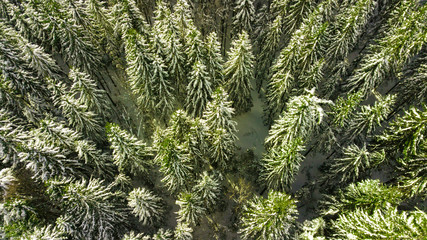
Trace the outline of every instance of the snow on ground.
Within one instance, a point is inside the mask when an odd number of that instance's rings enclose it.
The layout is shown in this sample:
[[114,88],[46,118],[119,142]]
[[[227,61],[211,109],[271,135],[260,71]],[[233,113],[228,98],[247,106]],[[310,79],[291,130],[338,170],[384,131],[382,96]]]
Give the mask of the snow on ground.
[[238,147],[240,147],[243,152],[247,149],[251,149],[254,151],[255,157],[259,159],[264,151],[264,141],[268,134],[268,127],[264,125],[263,120],[263,101],[259,98],[257,93],[253,89],[252,94],[253,106],[250,111],[239,115],[233,119],[238,122],[237,127],[238,130],[237,135],[239,139],[236,143]]

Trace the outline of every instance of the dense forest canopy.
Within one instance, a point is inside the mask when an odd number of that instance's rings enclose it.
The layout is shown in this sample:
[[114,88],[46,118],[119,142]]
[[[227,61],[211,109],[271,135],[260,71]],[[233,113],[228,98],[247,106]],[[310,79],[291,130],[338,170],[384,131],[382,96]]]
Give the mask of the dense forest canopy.
[[180,240],[203,239],[421,239],[427,235],[426,196],[427,192],[427,3],[422,0],[166,0],[0,0],[0,239],[120,239],[124,240],[173,239]]

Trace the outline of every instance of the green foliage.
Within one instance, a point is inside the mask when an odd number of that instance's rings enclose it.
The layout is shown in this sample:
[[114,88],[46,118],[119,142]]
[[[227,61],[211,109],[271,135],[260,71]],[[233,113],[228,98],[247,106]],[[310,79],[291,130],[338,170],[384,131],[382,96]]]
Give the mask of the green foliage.
[[224,75],[226,83],[225,85],[227,93],[229,93],[230,99],[233,103],[233,107],[238,112],[246,112],[253,106],[251,94],[252,87],[251,82],[253,81],[254,77],[253,67],[254,57],[252,53],[252,47],[249,39],[249,35],[244,30],[232,44],[231,48],[228,54],[228,61],[224,65]]
[[296,201],[290,198],[291,196],[281,192],[269,191],[268,198],[256,197],[248,202],[243,209],[241,221],[242,223],[242,228],[238,231],[243,239],[291,239],[297,212],[296,205]]
[[95,81],[90,78],[90,76],[83,72],[81,72],[77,69],[71,68],[69,74],[69,78],[72,80],[73,84],[70,89],[71,93],[76,97],[78,96],[78,98],[81,104],[87,106],[89,110],[94,112],[100,115],[103,114],[105,115],[108,109],[108,105],[106,99],[106,95],[105,91],[98,89]]
[[213,209],[213,208],[216,204],[220,196],[221,192],[220,180],[218,175],[214,173],[215,174],[208,174],[205,170],[199,178],[195,186],[193,187],[192,192],[199,196],[204,203],[205,208],[208,209]]
[[142,173],[147,173],[151,165],[152,152],[150,148],[146,144],[129,133],[125,130],[121,129],[117,124],[112,123],[108,123],[106,127],[108,140],[111,145],[111,149],[113,149],[113,159],[114,163],[119,169],[121,171],[129,172],[133,174]]
[[268,186],[272,189],[278,189],[285,190],[289,189],[295,177],[299,170],[300,165],[304,158],[301,153],[304,149],[301,139],[297,139],[293,142],[289,142],[283,147],[275,147],[269,150],[267,154],[265,154],[262,160],[263,167],[261,175],[262,179],[266,180]]
[[304,221],[302,228],[302,232],[297,239],[302,240],[323,240],[327,239],[323,236],[324,234],[324,230],[326,226],[325,221],[321,218],[320,217],[310,221],[308,220]]
[[329,196],[326,205],[329,209],[323,214],[330,214],[345,213],[353,211],[357,209],[362,209],[369,213],[373,213],[377,209],[385,209],[389,206],[398,206],[403,200],[403,195],[397,187],[391,187],[383,185],[379,180],[373,180],[369,179],[356,183],[352,183],[343,190],[340,190],[336,196]]
[[385,146],[389,151],[393,151],[397,150],[402,151],[405,155],[409,155],[416,154],[419,150],[420,143],[424,141],[427,130],[427,107],[423,105],[423,109],[419,109],[412,107],[407,111],[405,111],[404,115],[399,117],[394,120],[379,138],[381,145]]
[[129,233],[124,235],[122,239],[123,240],[142,240],[143,238],[143,234],[141,233],[134,235],[136,234],[132,231]]
[[225,130],[221,128],[210,134],[211,140],[210,148],[209,150],[212,161],[213,164],[220,167],[221,169],[225,169],[229,166],[231,158],[232,158],[236,147],[234,140],[231,135]]
[[[427,39],[426,25],[427,15],[426,13],[427,5],[423,4],[418,4],[413,1],[402,1],[396,9],[391,21],[389,22],[387,31],[383,37],[378,40],[378,44],[371,47],[370,52],[364,56],[360,65],[355,71],[348,81],[348,86],[352,91],[361,90],[366,97],[368,92],[375,88],[383,81],[393,73],[399,72],[410,58],[419,52]],[[399,25],[392,25],[393,21],[399,22]]]
[[172,193],[187,188],[188,184],[192,177],[191,170],[193,169],[192,165],[190,161],[188,152],[185,146],[181,145],[175,140],[166,138],[159,144],[159,148],[156,156],[154,160],[156,163],[160,165],[160,171],[164,174],[162,181]]
[[112,239],[116,237],[119,232],[119,228],[123,225],[126,218],[126,213],[122,201],[123,196],[121,192],[112,191],[111,186],[105,186],[103,181],[97,179],[83,180],[78,181],[62,180],[56,180],[48,182],[48,191],[54,199],[59,202],[64,213],[59,223],[59,228],[74,238],[95,239]]
[[199,195],[195,193],[185,192],[184,192],[179,195],[178,201],[177,199],[176,204],[179,205],[180,209],[177,213],[178,215],[178,222],[190,224],[188,225],[195,225],[199,223],[201,218],[206,214],[206,209],[203,205],[203,201]]
[[338,18],[333,26],[333,36],[331,40],[331,44],[327,51],[328,51],[330,60],[333,62],[346,57],[349,53],[354,47],[358,41],[371,16],[377,5],[376,1],[370,0],[361,0],[363,1],[358,1],[351,5],[347,7],[343,8],[336,18]]
[[361,107],[361,111],[356,114],[351,122],[347,133],[350,139],[353,139],[362,133],[366,135],[373,133],[376,127],[377,126],[381,126],[382,122],[387,119],[388,115],[392,112],[392,107],[396,99],[396,95],[388,95],[384,97],[377,93],[375,93],[377,100],[373,106],[368,106],[364,105]]
[[193,117],[201,117],[206,107],[208,101],[210,100],[212,92],[212,80],[209,76],[205,65],[198,60],[193,66],[192,71],[190,74],[190,81],[187,87],[186,109],[189,114]]
[[236,3],[234,10],[236,12],[233,18],[233,22],[234,30],[235,33],[239,33],[243,31],[248,32],[248,33],[252,32],[252,25],[254,21],[255,15],[254,1],[252,0],[237,0]]
[[0,203],[0,236],[7,238],[16,238],[22,235],[26,232],[29,231],[38,224],[39,220],[38,219],[34,208],[30,206],[27,200],[19,199],[11,199],[4,202]]
[[206,66],[208,70],[210,77],[212,81],[213,85],[212,89],[216,89],[218,86],[223,84],[223,58],[221,54],[221,47],[219,42],[218,41],[218,37],[216,33],[212,31],[206,38],[205,42],[206,56],[205,55],[206,61]]
[[284,146],[289,143],[296,141],[296,139],[300,138],[304,140],[308,138],[318,124],[320,124],[326,114],[320,104],[331,104],[333,102],[317,98],[314,94],[315,88],[309,91],[307,89],[305,95],[294,97],[290,99],[287,105],[287,109],[271,128],[269,132],[269,136],[266,138],[265,142],[268,148],[279,146]]
[[237,138],[235,134],[237,131],[236,127],[237,123],[231,118],[234,114],[234,110],[232,107],[232,103],[229,101],[227,92],[221,87],[216,90],[212,96],[212,100],[207,104],[207,107],[203,115],[203,118],[206,124],[207,129],[211,134],[221,128],[225,130],[229,134],[233,140],[236,140]]
[[163,208],[162,199],[154,194],[148,190],[144,188],[136,188],[131,191],[127,199],[128,201],[128,205],[133,209],[132,211],[135,215],[139,217],[140,222],[144,225],[151,225],[156,222],[162,219],[163,213],[164,212]]
[[193,235],[192,234],[193,230],[188,224],[180,222],[177,225],[175,228],[174,233],[174,239],[179,240],[191,240],[193,239]]
[[67,238],[63,232],[57,228],[52,226],[53,225],[49,225],[40,228],[36,227],[33,231],[33,232],[25,234],[22,238],[19,239],[23,240],[63,240],[67,239]]
[[371,152],[367,149],[365,144],[361,149],[359,146],[353,144],[343,149],[344,157],[333,160],[329,170],[330,175],[327,177],[329,178],[333,176],[335,177],[339,177],[340,182],[354,181],[358,179],[364,172],[376,166],[385,160],[385,151]]
[[16,181],[16,179],[14,176],[13,170],[10,168],[5,168],[1,170],[0,171],[0,188],[3,193],[3,195],[5,195],[9,187],[12,183]]
[[334,231],[334,237],[337,239],[415,239],[426,237],[427,221],[426,214],[420,210],[409,212],[400,212],[395,208],[390,207],[385,210],[377,209],[372,213],[362,209],[357,209],[354,211],[341,215],[337,220],[332,222],[332,227]]

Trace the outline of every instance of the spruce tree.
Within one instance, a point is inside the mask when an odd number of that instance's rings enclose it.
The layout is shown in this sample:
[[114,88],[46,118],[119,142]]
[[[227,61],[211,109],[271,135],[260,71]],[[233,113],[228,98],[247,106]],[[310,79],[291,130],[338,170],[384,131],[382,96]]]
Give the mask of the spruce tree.
[[206,213],[206,209],[203,205],[203,201],[198,194],[188,192],[184,192],[179,195],[178,201],[177,199],[176,203],[180,206],[180,210],[177,212],[178,216],[178,222],[185,223],[186,223],[193,226],[199,223],[202,216],[203,217]]
[[128,201],[128,205],[132,208],[132,212],[138,217],[140,222],[144,225],[152,225],[162,219],[163,212],[164,212],[162,204],[162,199],[151,192],[144,188],[136,188],[131,191],[127,199]]
[[242,223],[242,228],[238,231],[243,239],[285,239],[290,238],[295,227],[294,224],[298,212],[296,206],[296,201],[291,198],[291,196],[284,193],[278,192],[270,191],[267,198],[259,197],[255,197],[246,204],[243,209],[241,221]]
[[203,112],[206,108],[207,102],[210,100],[212,92],[212,81],[208,74],[206,67],[201,61],[197,61],[193,67],[193,69],[190,75],[190,81],[187,87],[186,109],[190,116],[195,117],[202,117]]
[[235,33],[239,33],[243,31],[250,33],[252,32],[252,25],[254,21],[255,15],[255,9],[253,0],[236,0],[234,9],[235,13],[233,19],[233,25],[234,31]]
[[62,180],[54,180],[49,182],[48,190],[52,198],[56,199],[59,203],[64,213],[59,227],[74,238],[97,239],[103,239],[107,238],[112,239],[117,237],[120,225],[125,223],[126,215],[125,210],[121,200],[123,193],[111,191],[111,186],[105,186],[103,181],[97,179],[83,180],[78,181]]
[[212,89],[216,89],[218,86],[223,84],[223,58],[221,54],[221,47],[219,42],[218,41],[218,37],[216,33],[212,31],[206,38],[205,42],[206,56],[205,55],[207,69],[212,80],[213,85]]
[[407,212],[406,211],[400,212],[395,208],[391,207],[384,210],[378,208],[372,213],[362,209],[356,209],[355,211],[341,215],[337,220],[332,223],[333,234],[335,238],[356,238],[364,239],[368,238],[381,239],[401,239],[403,238],[416,239],[426,235],[426,216],[425,212],[418,210]]
[[203,115],[203,119],[205,120],[206,126],[211,135],[216,131],[220,129],[224,129],[226,133],[230,134],[231,139],[235,140],[238,138],[235,134],[237,131],[236,127],[237,123],[231,118],[234,114],[234,109],[232,108],[232,104],[228,99],[228,93],[221,87],[216,90],[212,96],[212,101],[209,102],[205,111]]
[[249,36],[246,32],[242,32],[239,36],[238,39],[233,42],[229,53],[228,54],[228,60],[224,66],[225,87],[229,95],[230,99],[233,103],[233,108],[239,113],[248,111],[253,106],[251,94],[252,87],[251,83],[254,78],[253,65],[254,57],[252,53],[252,48],[250,43]]
[[146,144],[129,133],[125,130],[121,129],[117,124],[110,123],[106,125],[107,131],[107,136],[110,143],[113,150],[113,158],[114,164],[118,167],[119,171],[123,171],[127,173],[137,174],[138,173],[147,173],[151,166],[151,159],[152,155],[151,150]]

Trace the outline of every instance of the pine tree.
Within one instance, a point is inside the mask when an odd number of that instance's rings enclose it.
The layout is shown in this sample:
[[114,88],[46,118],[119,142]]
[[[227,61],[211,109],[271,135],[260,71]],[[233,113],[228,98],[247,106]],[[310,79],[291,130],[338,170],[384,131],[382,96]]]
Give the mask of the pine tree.
[[149,104],[152,106],[153,110],[156,114],[156,116],[161,116],[164,121],[166,122],[168,118],[172,113],[175,107],[174,108],[175,103],[174,90],[171,83],[168,75],[166,66],[164,64],[163,60],[159,57],[155,55],[152,65],[153,66],[152,70],[153,72],[151,76],[151,81],[148,87],[152,89],[154,98],[147,100],[152,102]]
[[[83,179],[79,181],[61,180],[50,181],[48,189],[51,196],[59,202],[64,212],[62,224],[63,229],[74,238],[95,239],[112,239],[117,237],[119,228],[124,222],[126,218],[126,214],[120,199],[123,195],[119,192],[115,192],[111,190],[111,186],[105,186],[102,180],[92,179],[88,181]],[[69,226],[69,229],[64,226]]]
[[158,233],[153,234],[152,238],[150,239],[157,240],[172,240],[173,238],[173,232],[169,229],[166,230],[162,228],[161,228],[156,232]]
[[242,239],[286,239],[291,237],[295,223],[297,211],[296,206],[296,201],[290,198],[292,196],[279,192],[269,191],[268,198],[256,197],[251,200],[244,206],[241,219],[242,227],[239,231]]
[[374,152],[369,152],[365,145],[361,148],[354,144],[344,148],[343,152],[344,156],[333,161],[329,170],[329,175],[325,178],[338,177],[340,182],[354,181],[361,177],[366,171],[378,165],[385,160],[385,156],[384,151]]
[[198,61],[200,61],[204,63],[205,56],[206,56],[205,52],[204,45],[200,31],[193,25],[189,25],[188,31],[187,29],[186,32],[185,38],[187,39],[186,48],[186,55],[188,56],[187,61],[187,66],[191,67],[192,66]]
[[213,174],[208,174],[205,170],[201,175],[199,179],[194,187],[192,192],[199,196],[204,203],[204,207],[207,209],[211,209],[214,207],[218,200],[221,192],[220,182],[218,176]]
[[171,192],[175,192],[182,189],[186,189],[188,186],[188,184],[192,177],[191,171],[193,168],[190,161],[187,150],[184,146],[180,145],[176,140],[167,138],[158,143],[159,148],[157,154],[155,158],[155,162],[160,165],[160,170],[163,174],[162,182],[166,185]]
[[233,106],[237,112],[246,112],[253,106],[252,102],[251,93],[252,87],[251,83],[254,79],[253,66],[253,61],[254,57],[252,53],[252,48],[250,43],[248,33],[243,32],[239,35],[238,39],[233,42],[228,56],[229,60],[224,64],[224,75],[226,83],[226,90],[230,95],[230,99],[233,103]]
[[327,239],[323,236],[324,234],[324,230],[326,226],[325,221],[321,218],[320,217],[312,220],[308,220],[304,221],[302,228],[302,232],[299,236],[298,240],[323,240]]
[[347,56],[352,49],[354,48],[365,28],[377,5],[376,1],[370,0],[362,0],[364,1],[359,1],[342,9],[338,16],[336,21],[332,28],[333,28],[333,36],[331,40],[331,44],[327,51],[329,56],[328,61],[335,62]]
[[88,106],[88,109],[98,114],[105,114],[108,109],[108,104],[106,98],[106,91],[98,89],[95,81],[91,79],[89,75],[83,72],[81,72],[77,69],[71,68],[69,74],[70,79],[73,83],[70,89],[71,93],[78,98],[82,105]]
[[135,30],[130,30],[126,32],[125,39],[125,49],[127,66],[126,71],[127,75],[129,78],[129,84],[135,96],[137,96],[137,99],[140,106],[151,109],[152,107],[149,99],[154,97],[154,93],[150,86],[150,82],[152,77],[152,73],[151,64],[154,60],[152,54],[149,49],[149,46],[146,42],[142,35],[138,34]]
[[337,220],[332,222],[332,227],[334,231],[334,237],[339,239],[343,238],[364,239],[404,239],[402,238],[414,239],[421,238],[426,235],[426,216],[425,212],[418,210],[410,212],[400,212],[395,208],[390,207],[385,210],[377,209],[372,213],[362,209],[356,209],[355,211],[341,215]]
[[192,234],[193,230],[188,224],[184,223],[178,223],[174,231],[174,239],[179,240],[191,240],[193,239],[193,235]]
[[[296,83],[303,80],[302,77],[305,71],[309,71],[310,66],[320,60],[324,54],[324,49],[328,42],[327,37],[328,32],[327,30],[328,22],[325,23],[324,14],[330,5],[335,5],[335,1],[324,1],[305,19],[298,30],[292,36],[287,46],[281,52],[275,63],[270,70],[271,76],[267,91],[267,103],[268,107],[267,114],[268,120],[272,120],[284,109],[284,104],[287,100],[289,96],[294,94],[292,92]],[[291,8],[293,12],[299,8],[305,9],[309,1],[296,1],[299,3],[295,3],[296,9]],[[292,16],[291,12],[286,18]]]
[[297,139],[286,143],[285,147],[275,147],[269,150],[264,156],[262,160],[263,167],[262,174],[262,178],[266,180],[268,186],[272,189],[280,189],[285,190],[289,189],[297,174],[299,170],[300,165],[304,158],[301,153],[304,149],[301,139]]
[[253,0],[237,0],[235,4],[235,9],[234,7],[235,14],[233,18],[233,25],[234,31],[235,33],[239,33],[243,31],[250,33],[252,32],[252,25],[254,21],[255,15],[255,10]]
[[228,166],[236,148],[235,141],[229,133],[227,133],[225,129],[220,128],[210,134],[210,148],[209,150],[212,161],[212,163],[218,166],[222,169],[227,169]]
[[[422,30],[426,27],[421,27],[427,21],[427,5],[419,5],[415,2],[411,1],[402,1],[392,15],[392,20],[389,21],[387,30],[384,36],[378,40],[378,44],[371,47],[369,53],[362,58],[360,66],[355,71],[348,81],[347,87],[352,91],[362,90],[365,95],[370,91],[375,88],[387,78],[391,74],[401,71],[403,67],[409,59],[421,50],[427,38],[427,32]],[[397,25],[393,24],[393,21],[400,23]]]
[[151,159],[152,155],[151,150],[145,143],[139,140],[134,136],[129,133],[125,130],[123,130],[116,124],[110,123],[106,125],[107,131],[107,136],[113,150],[113,158],[114,164],[118,167],[119,171],[129,172],[133,174],[142,173],[147,173],[149,168],[151,167]]
[[188,225],[194,225],[198,224],[202,216],[203,217],[206,213],[206,209],[203,205],[203,201],[200,197],[200,196],[194,193],[184,192],[182,193],[181,193],[176,203],[180,206],[180,210],[177,212],[178,216],[178,222],[190,224]]
[[365,136],[372,134],[377,126],[381,126],[382,123],[388,116],[392,111],[392,107],[396,99],[396,95],[388,95],[384,97],[379,94],[374,92],[375,96],[377,100],[373,106],[367,106],[365,105],[361,107],[361,111],[356,114],[353,119],[349,124],[347,132],[348,139],[352,140],[360,135]]
[[0,203],[0,232],[3,238],[18,239],[25,233],[30,231],[39,224],[39,220],[37,216],[35,209],[29,205],[29,201],[27,199],[14,198]]
[[212,92],[211,85],[212,87],[212,81],[209,76],[205,65],[198,60],[193,67],[192,73],[191,71],[190,76],[190,81],[187,87],[186,109],[190,116],[195,117],[201,117],[206,107],[208,101],[210,100]]
[[333,214],[350,212],[358,209],[362,209],[372,214],[376,209],[385,209],[390,206],[398,206],[403,199],[403,195],[397,187],[383,185],[379,180],[373,180],[369,179],[357,183],[353,183],[346,187],[343,191],[341,190],[334,196],[328,196],[328,197],[325,203],[327,210],[324,214]]
[[232,108],[232,104],[228,99],[228,93],[221,87],[216,90],[212,96],[212,101],[209,102],[205,111],[203,115],[203,119],[204,119],[208,130],[211,134],[219,129],[224,129],[226,133],[230,135],[231,139],[235,140],[238,138],[235,134],[237,131],[236,127],[237,123],[231,119],[234,114],[234,109]]
[[0,188],[3,193],[3,195],[5,195],[9,187],[12,183],[16,181],[16,179],[14,176],[13,170],[10,168],[2,168],[4,169],[0,170]]
[[128,205],[133,209],[132,212],[139,218],[140,222],[144,225],[153,225],[153,223],[157,222],[162,219],[163,213],[164,212],[162,204],[162,199],[151,192],[144,188],[137,188],[132,190],[129,194],[128,199]]
[[93,112],[89,110],[89,106],[82,104],[79,100],[74,98],[74,96],[68,94],[60,96],[60,100],[59,107],[71,126],[77,130],[83,132],[87,136],[98,136],[102,130],[102,128],[100,125],[98,116]]
[[63,240],[67,239],[65,235],[62,231],[57,228],[52,226],[53,225],[46,225],[48,226],[40,227],[42,228],[37,227],[30,233],[24,234],[24,236],[19,239],[26,240],[44,239],[55,240]]
[[271,128],[269,132],[269,136],[266,138],[265,142],[268,147],[283,146],[299,138],[303,138],[303,142],[313,132],[316,126],[322,122],[323,118],[326,114],[321,105],[324,104],[331,104],[333,102],[317,98],[314,94],[315,88],[311,90],[306,90],[306,94],[296,97],[290,99],[287,105],[287,109]]
[[218,41],[218,37],[216,33],[215,32],[211,32],[206,38],[205,42],[206,56],[205,55],[206,61],[206,66],[213,84],[212,89],[216,89],[218,86],[223,84],[223,58],[221,54],[221,47],[219,42]]
[[143,234],[142,233],[136,234],[132,231],[129,233],[124,235],[122,239],[120,240],[140,240],[144,239],[143,236]]
[[[186,57],[184,53],[183,45],[179,42],[178,30],[174,30],[169,33],[167,45],[165,52],[166,55],[165,60],[168,70],[170,77],[175,83],[174,87],[176,91],[177,95],[177,99],[181,99],[184,94],[187,83],[187,78],[185,70]],[[172,19],[168,20],[172,22]],[[172,16],[169,17],[172,18]]]

